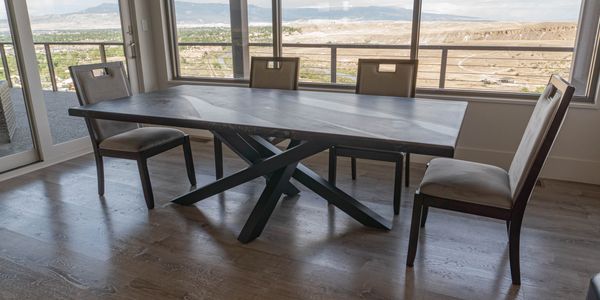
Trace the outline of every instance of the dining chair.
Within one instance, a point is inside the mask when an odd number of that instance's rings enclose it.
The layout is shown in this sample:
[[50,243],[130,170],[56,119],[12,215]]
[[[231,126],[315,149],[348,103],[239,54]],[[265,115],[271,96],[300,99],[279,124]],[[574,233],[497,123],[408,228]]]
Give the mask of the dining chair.
[[499,219],[506,221],[509,244],[509,257],[513,284],[520,284],[520,262],[519,255],[520,233],[525,209],[541,170],[564,119],[575,88],[557,75],[553,75],[544,91],[539,98],[508,171],[495,166],[461,160],[445,158],[436,158],[430,161],[421,184],[414,197],[410,236],[407,261],[407,266],[412,267],[416,256],[419,228],[425,226],[429,208],[432,207]]
[[[251,62],[249,87],[254,88],[292,90],[298,90],[299,72],[299,67],[300,59],[296,57],[252,57]],[[223,157],[222,142],[216,135],[213,140],[214,144],[216,178],[220,180],[223,176]],[[275,145],[283,141],[283,139],[275,138],[269,138],[269,141]]]
[[[356,92],[358,94],[385,96],[408,97],[414,97],[416,89],[416,81],[418,62],[417,60],[394,59],[359,59]],[[337,174],[337,157],[351,157],[351,175],[353,180],[356,180],[357,158],[391,162],[395,162],[395,177],[393,206],[395,215],[399,214],[402,185],[402,173],[404,164],[405,180],[405,184],[408,188],[410,173],[410,154],[406,153],[390,151],[377,151],[361,148],[338,146],[329,149],[329,172],[328,181],[335,186]]]
[[[182,144],[188,177],[192,185],[196,184],[195,174],[189,136],[176,129],[161,127],[141,127],[135,123],[85,118],[86,123],[92,143],[97,168],[98,194],[104,195],[104,174],[103,157],[112,157],[136,160],[140,175],[146,204],[149,210],[154,208],[154,199],[146,159],[178,146]],[[74,66],[69,67],[80,105],[87,105],[124,97],[131,96],[131,92],[123,64],[119,62],[110,62],[106,63]]]

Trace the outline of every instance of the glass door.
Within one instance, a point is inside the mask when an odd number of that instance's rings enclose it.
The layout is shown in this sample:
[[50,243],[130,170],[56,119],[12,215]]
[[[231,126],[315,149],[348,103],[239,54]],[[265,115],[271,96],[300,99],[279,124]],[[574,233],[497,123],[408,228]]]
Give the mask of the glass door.
[[60,144],[89,136],[83,119],[69,116],[67,112],[69,107],[76,106],[78,102],[68,68],[73,65],[88,64],[115,61],[126,62],[120,7],[119,0],[82,0],[78,1],[64,0],[52,1],[28,1],[28,8],[36,54],[42,83],[43,93],[53,144]]
[[21,69],[22,63],[20,59],[19,50],[16,46],[12,23],[13,18],[6,4],[6,0],[2,0],[0,7],[0,57],[1,61],[0,72],[0,173],[38,161],[39,157],[36,147],[36,139],[33,130],[29,94],[27,90],[27,85],[22,82]]

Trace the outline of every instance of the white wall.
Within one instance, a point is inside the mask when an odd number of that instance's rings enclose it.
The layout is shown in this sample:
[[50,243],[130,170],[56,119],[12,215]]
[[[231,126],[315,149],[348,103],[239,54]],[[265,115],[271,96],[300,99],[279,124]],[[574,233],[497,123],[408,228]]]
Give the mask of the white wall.
[[[494,164],[508,168],[531,113],[533,109],[533,105],[482,102],[472,101],[470,103],[459,141],[457,153],[458,158]],[[597,131],[600,126],[600,111],[595,107],[585,108],[571,107],[544,169],[541,177],[596,184],[600,184],[600,135]]]

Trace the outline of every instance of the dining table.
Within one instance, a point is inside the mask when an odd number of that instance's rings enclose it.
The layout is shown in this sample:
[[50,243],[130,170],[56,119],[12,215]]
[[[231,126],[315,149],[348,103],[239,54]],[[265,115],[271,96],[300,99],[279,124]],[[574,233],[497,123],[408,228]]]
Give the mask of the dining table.
[[[194,189],[175,198],[172,202],[183,205],[190,205],[213,196],[260,177],[266,178],[266,185],[238,237],[239,242],[248,243],[260,236],[282,195],[294,196],[301,191],[294,185],[299,183],[365,226],[387,230],[391,230],[392,222],[374,211],[352,196],[332,184],[300,161],[336,146],[356,147],[371,150],[393,151],[453,158],[468,104],[464,101],[367,95],[339,92],[264,89],[219,85],[202,85],[184,84],[165,89],[97,103],[69,108],[69,115],[79,117],[111,120],[144,124],[209,130],[242,159],[248,163],[248,167]],[[286,147],[278,147],[268,140],[273,137],[291,140]]]

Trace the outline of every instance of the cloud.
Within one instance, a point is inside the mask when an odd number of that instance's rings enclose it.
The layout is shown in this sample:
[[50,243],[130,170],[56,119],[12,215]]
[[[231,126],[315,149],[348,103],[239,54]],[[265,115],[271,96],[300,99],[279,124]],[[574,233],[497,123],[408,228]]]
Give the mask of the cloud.
[[82,10],[86,8],[93,7],[99,5],[103,3],[118,3],[118,0],[27,0],[27,4],[30,15],[41,15],[54,14],[67,13]]

